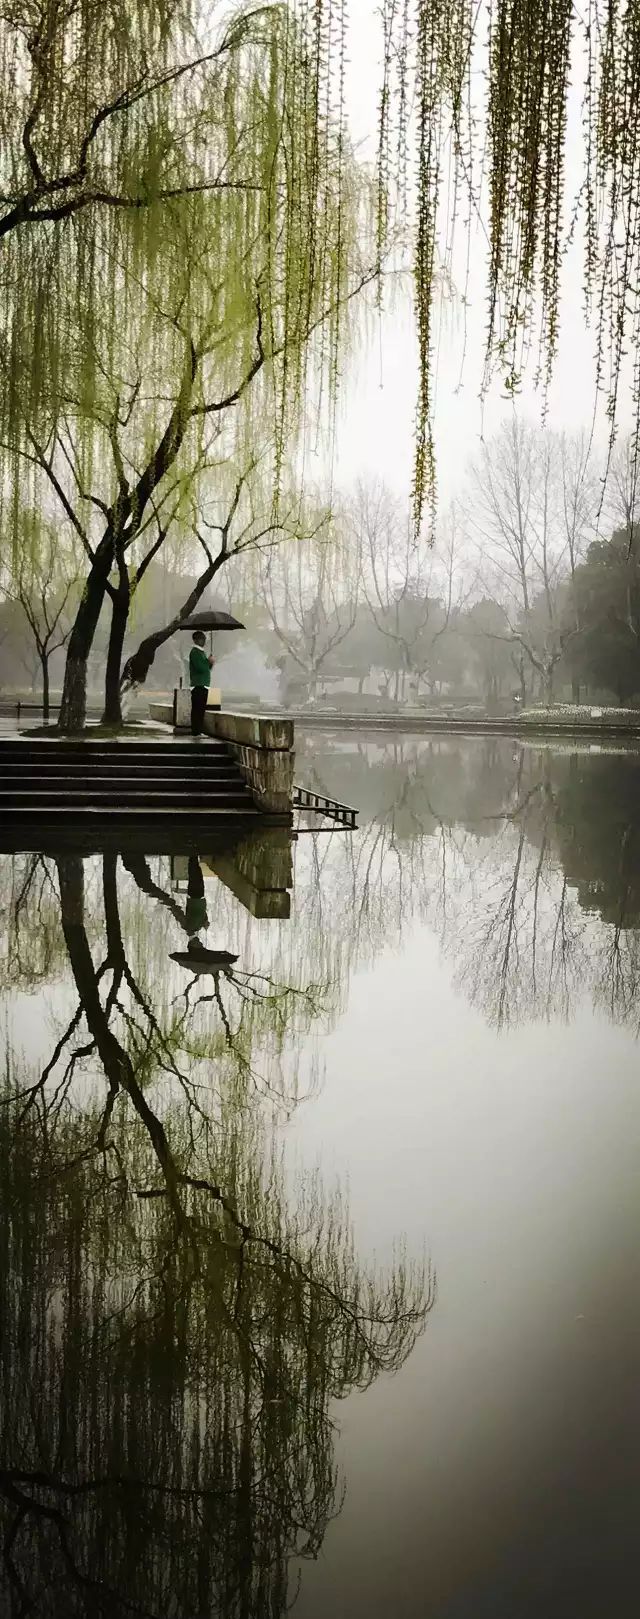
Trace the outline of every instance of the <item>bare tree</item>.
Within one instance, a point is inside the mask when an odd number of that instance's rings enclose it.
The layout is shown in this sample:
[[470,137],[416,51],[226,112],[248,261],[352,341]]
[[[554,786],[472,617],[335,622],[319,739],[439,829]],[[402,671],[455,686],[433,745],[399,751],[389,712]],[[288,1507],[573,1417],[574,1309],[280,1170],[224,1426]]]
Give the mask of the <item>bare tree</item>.
[[609,459],[602,497],[602,509],[608,523],[615,529],[623,528],[628,532],[630,548],[637,536],[636,529],[638,518],[638,488],[637,451],[633,438],[629,437],[616,445]]
[[568,623],[562,609],[561,587],[574,573],[594,524],[597,507],[596,481],[585,438],[573,440],[524,423],[514,415],[493,440],[486,443],[472,472],[467,514],[469,530],[475,542],[483,594],[498,603],[505,613],[523,704],[530,685],[537,685],[547,704],[553,700],[555,673],[576,625]]
[[362,557],[362,591],[368,613],[377,632],[378,644],[386,645],[386,692],[393,682],[396,702],[405,702],[410,695],[418,696],[423,681],[433,690],[438,678],[438,662],[442,640],[451,628],[464,600],[463,577],[460,565],[460,530],[457,511],[453,505],[442,519],[433,546],[415,541],[410,515],[382,483],[360,484],[348,507],[351,540]]
[[49,520],[27,511],[22,517],[22,543],[4,556],[0,580],[0,591],[5,598],[19,607],[28,625],[41,675],[43,716],[47,722],[50,712],[50,663],[53,655],[67,643],[72,628],[71,607],[81,571],[79,559],[71,543],[62,543],[55,527]]
[[[577,567],[585,557],[588,545],[595,536],[602,492],[601,483],[591,450],[590,440],[584,431],[574,436],[561,434],[558,443],[558,451],[562,518],[567,547],[569,576],[573,585]],[[581,628],[577,594],[572,590],[570,594],[572,620],[575,634],[579,634]],[[574,676],[572,680],[572,694],[575,702],[580,702],[580,687]]]
[[326,511],[323,519],[319,514],[315,539],[301,541],[284,555],[275,550],[265,555],[260,566],[260,587],[271,624],[281,645],[285,664],[289,662],[307,687],[313,702],[332,657],[354,629],[361,592],[361,560],[359,552],[338,513],[330,518]]

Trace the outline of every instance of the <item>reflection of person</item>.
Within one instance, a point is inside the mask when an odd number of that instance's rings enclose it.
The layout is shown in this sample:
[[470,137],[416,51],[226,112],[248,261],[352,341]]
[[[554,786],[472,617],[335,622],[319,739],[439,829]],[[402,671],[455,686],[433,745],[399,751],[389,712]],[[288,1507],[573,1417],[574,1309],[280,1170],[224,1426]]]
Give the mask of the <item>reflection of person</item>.
[[202,735],[213,662],[213,658],[204,652],[205,637],[203,632],[198,630],[193,632],[193,643],[189,658],[189,675],[191,690],[191,730],[193,736]]
[[186,910],[186,918],[187,930],[192,937],[198,934],[201,929],[208,927],[208,919],[203,875],[198,855],[190,855],[188,863],[188,882]]

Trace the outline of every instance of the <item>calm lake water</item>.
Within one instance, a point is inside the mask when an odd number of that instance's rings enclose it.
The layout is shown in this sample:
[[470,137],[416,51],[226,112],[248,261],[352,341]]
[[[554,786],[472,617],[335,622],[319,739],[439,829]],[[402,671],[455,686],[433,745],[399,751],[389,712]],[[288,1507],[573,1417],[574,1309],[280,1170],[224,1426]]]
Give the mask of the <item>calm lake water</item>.
[[194,845],[100,840],[0,854],[0,987],[4,1059],[0,1116],[0,1511],[0,1611],[6,1615],[256,1619],[325,1619],[625,1619],[638,1611],[637,1543],[640,1500],[640,753],[492,740],[309,733],[300,739],[297,780],[359,806],[358,832],[276,829]]

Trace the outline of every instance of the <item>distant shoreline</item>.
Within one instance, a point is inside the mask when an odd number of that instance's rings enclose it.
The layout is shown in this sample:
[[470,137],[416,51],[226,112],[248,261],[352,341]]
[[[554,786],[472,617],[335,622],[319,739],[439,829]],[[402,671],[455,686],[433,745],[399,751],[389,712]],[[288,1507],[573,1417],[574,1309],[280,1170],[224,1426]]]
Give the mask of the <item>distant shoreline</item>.
[[554,736],[591,738],[595,740],[601,737],[640,738],[640,709],[624,715],[603,711],[602,718],[585,718],[566,715],[514,714],[497,718],[475,718],[458,715],[437,716],[408,712],[392,715],[351,714],[289,710],[268,711],[276,717],[289,718],[306,729],[381,732],[408,732],[430,734],[500,735],[524,738],[531,736],[549,737]]
[[[640,739],[640,710],[583,705],[579,711],[567,704],[548,711],[532,709],[499,716],[484,716],[459,712],[436,713],[407,708],[392,712],[290,708],[269,704],[261,705],[236,699],[229,704],[233,712],[257,715],[265,718],[290,720],[306,730],[381,733],[403,733],[442,735],[494,735],[525,739],[529,737],[597,738]],[[139,698],[134,711],[129,716],[129,723],[135,726],[149,716],[150,704]],[[6,726],[17,719],[14,704],[0,698],[0,715]],[[27,720],[27,712],[20,713],[22,732],[38,728]],[[23,705],[35,718],[39,704]],[[87,714],[88,719],[98,718],[98,709]]]

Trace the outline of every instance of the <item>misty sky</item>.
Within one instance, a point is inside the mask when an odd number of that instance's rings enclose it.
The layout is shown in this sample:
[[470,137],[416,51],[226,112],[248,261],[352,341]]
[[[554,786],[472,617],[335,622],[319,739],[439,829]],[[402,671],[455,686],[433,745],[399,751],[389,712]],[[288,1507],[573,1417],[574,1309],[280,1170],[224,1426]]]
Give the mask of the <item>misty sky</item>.
[[[357,361],[351,367],[344,380],[335,465],[337,481],[344,486],[359,477],[381,477],[401,496],[410,490],[412,463],[412,431],[416,376],[416,362],[411,309],[407,306],[387,315]],[[458,305],[440,320],[437,370],[436,439],[440,501],[447,502],[460,486],[462,469],[478,447],[483,426],[479,395],[486,317],[486,236],[479,224],[471,230],[471,273],[468,291],[466,358],[460,387],[464,332],[463,294],[467,251],[465,228],[460,224],[454,274]],[[572,432],[591,428],[595,398],[595,332],[585,330],[581,273],[581,239],[566,258],[563,289],[561,342],[553,386],[549,398],[549,425]],[[351,132],[361,155],[373,158],[375,149],[381,35],[376,0],[351,0],[347,101]],[[571,198],[577,186],[583,148],[579,82],[571,97],[567,157],[567,182]],[[484,436],[494,431],[512,408],[498,381],[484,409]],[[529,380],[518,400],[518,412],[540,421],[543,398]],[[608,437],[601,399],[593,445],[603,451]],[[628,431],[632,422],[629,392],[624,389],[619,420],[621,431]],[[580,71],[575,63],[574,86]]]

